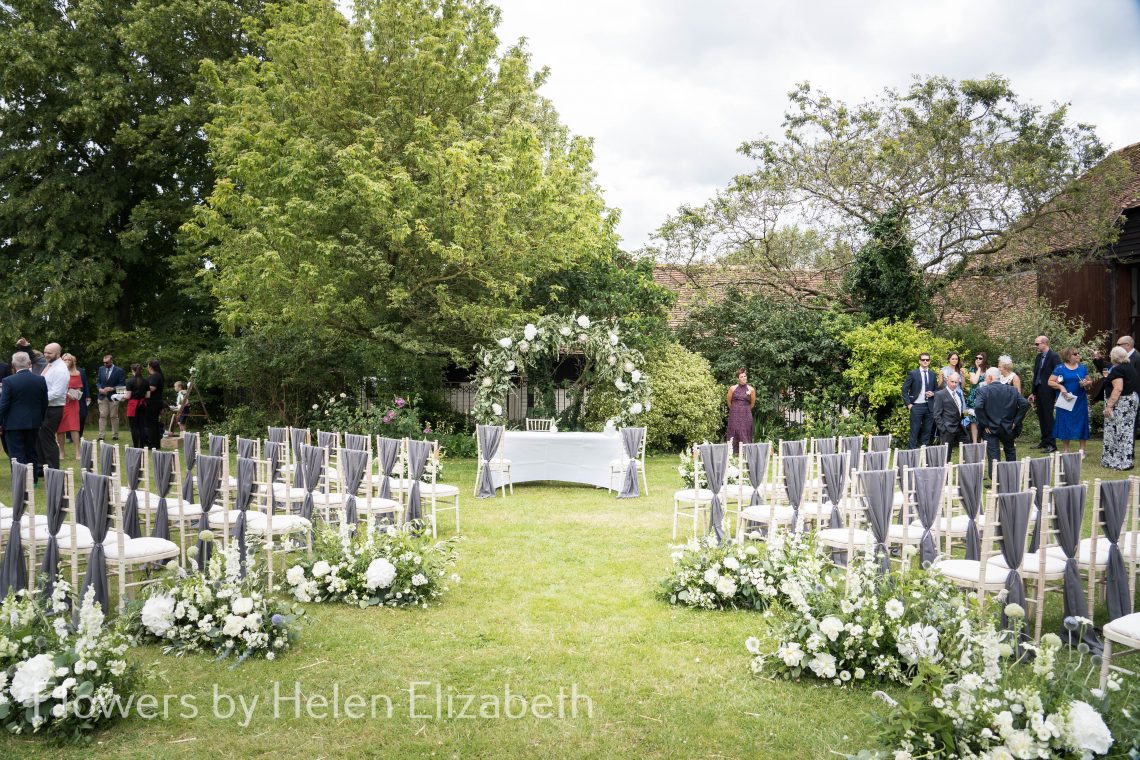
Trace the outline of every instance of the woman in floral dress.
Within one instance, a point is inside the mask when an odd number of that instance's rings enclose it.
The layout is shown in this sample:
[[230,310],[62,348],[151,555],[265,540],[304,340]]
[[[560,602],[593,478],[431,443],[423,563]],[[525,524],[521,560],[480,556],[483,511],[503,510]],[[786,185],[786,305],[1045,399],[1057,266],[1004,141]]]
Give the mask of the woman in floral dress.
[[729,411],[726,435],[727,440],[733,441],[734,451],[739,453],[741,443],[752,443],[753,418],[752,413],[756,396],[755,389],[747,383],[747,372],[743,367],[736,370],[737,384],[730,387],[727,396]]
[[1111,349],[1110,358],[1113,366],[1104,381],[1111,391],[1105,405],[1104,446],[1102,457],[1102,465],[1107,468],[1119,470],[1132,469],[1134,462],[1134,426],[1138,401],[1137,390],[1137,374],[1129,361],[1127,352],[1118,346]]

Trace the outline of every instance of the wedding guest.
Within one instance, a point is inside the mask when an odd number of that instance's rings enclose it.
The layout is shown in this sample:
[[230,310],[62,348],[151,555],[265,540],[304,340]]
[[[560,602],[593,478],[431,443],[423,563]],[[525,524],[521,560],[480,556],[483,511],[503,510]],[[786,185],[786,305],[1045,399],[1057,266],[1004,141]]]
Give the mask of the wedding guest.
[[145,406],[145,433],[148,446],[154,449],[160,449],[163,435],[163,430],[160,420],[160,416],[165,406],[163,397],[165,385],[164,377],[159,363],[155,358],[148,361],[147,391]]
[[1041,432],[1041,442],[1038,447],[1046,453],[1056,452],[1055,440],[1053,435],[1055,391],[1048,383],[1049,378],[1054,374],[1056,367],[1061,361],[1059,356],[1055,351],[1051,350],[1048,337],[1040,334],[1035,341],[1038,354],[1035,360],[1033,377],[1029,399],[1031,404],[1035,404]]
[[738,454],[741,443],[752,443],[753,417],[752,411],[755,405],[756,395],[755,389],[748,384],[747,371],[742,367],[736,370],[737,383],[728,389],[727,397],[729,412],[726,439],[733,442],[734,449]]
[[1015,439],[1019,431],[1021,423],[1030,406],[1028,401],[1009,384],[1000,383],[1000,369],[991,367],[986,372],[985,383],[978,392],[975,403],[975,411],[980,429],[987,446],[987,478],[991,474],[993,461],[999,459],[999,442],[1004,452],[1006,461],[1016,461]]
[[[34,375],[30,370],[31,360],[30,355],[23,351],[18,350],[12,355],[11,366],[13,372],[0,386],[0,429],[5,439],[11,457],[21,463],[31,465],[35,474],[38,470],[37,440],[47,409],[47,384],[42,377]],[[38,480],[38,475],[34,475],[34,479]]]
[[[56,443],[59,449],[61,458],[65,455],[67,441],[71,439],[71,433],[77,433],[80,429],[80,405],[83,398],[82,378],[77,368],[75,357],[67,352],[62,358],[68,370],[68,383],[62,417],[56,435]],[[76,459],[78,459],[79,447],[76,441],[75,448]]]
[[109,421],[113,440],[117,441],[119,437],[119,402],[113,398],[118,387],[126,385],[126,376],[124,370],[115,364],[112,357],[109,353],[102,358],[102,365],[98,370],[96,376],[97,399],[99,410],[99,440],[104,440]]
[[[1127,353],[1128,359],[1133,368],[1137,371],[1138,377],[1140,377],[1140,352],[1136,351],[1134,338],[1126,335],[1120,337],[1117,341],[1117,346],[1124,348]],[[1138,408],[1136,426],[1140,430],[1140,409]]]
[[1117,470],[1133,469],[1134,462],[1134,429],[1137,404],[1137,373],[1129,361],[1126,349],[1116,345],[1109,354],[1113,365],[1106,380],[1110,387],[1110,395],[1105,405],[1104,445],[1101,463],[1104,467]]
[[949,444],[951,448],[966,438],[966,432],[962,424],[966,407],[966,401],[959,386],[960,376],[957,372],[951,371],[944,376],[945,380],[944,387],[935,393],[932,403],[934,424],[941,443]]
[[960,388],[966,385],[967,374],[961,364],[961,360],[958,352],[951,352],[947,357],[947,364],[942,367],[940,371],[940,387],[945,387],[947,377],[952,373],[957,373],[960,379],[959,384]]
[[935,378],[929,367],[931,357],[924,351],[919,357],[919,367],[909,372],[902,388],[902,398],[910,413],[909,449],[913,449],[930,444],[933,430],[933,417],[931,413],[931,401],[936,387]]
[[988,354],[984,351],[978,351],[975,357],[973,366],[969,372],[969,382],[971,386],[976,387],[984,382],[984,376],[986,371],[989,367],[988,360]]
[[56,435],[63,416],[70,379],[70,372],[67,365],[62,358],[62,349],[58,343],[50,343],[44,347],[43,356],[48,363],[42,373],[48,389],[48,408],[37,441],[38,475],[42,475],[42,467],[58,469],[60,464],[60,451],[57,444]]
[[146,381],[142,376],[140,364],[135,363],[130,366],[131,375],[125,383],[128,394],[126,414],[132,439],[132,446],[136,448],[144,448],[146,444],[145,421],[145,410],[142,406],[145,402],[147,392],[149,387]]
[[1011,385],[1017,390],[1019,394],[1022,393],[1022,383],[1018,374],[1014,371],[1012,358],[1008,355],[1001,355],[998,359],[998,368],[1000,372],[999,381],[1002,384]]
[[[1079,441],[1079,449],[1083,453],[1090,434],[1089,409],[1087,390],[1091,385],[1087,367],[1081,362],[1078,350],[1068,346],[1059,352],[1062,363],[1057,366],[1049,380],[1049,385],[1059,393],[1055,414],[1053,433],[1055,440],[1064,442],[1064,451],[1069,452],[1071,440]],[[1071,409],[1064,408],[1070,401],[1073,405]]]
[[1098,348],[1093,350],[1093,357],[1092,361],[1097,373],[1098,390],[1095,392],[1089,392],[1090,399],[1094,397],[1101,401],[1107,400],[1110,390],[1109,385],[1104,381],[1111,368],[1111,361],[1105,355],[1103,350]]

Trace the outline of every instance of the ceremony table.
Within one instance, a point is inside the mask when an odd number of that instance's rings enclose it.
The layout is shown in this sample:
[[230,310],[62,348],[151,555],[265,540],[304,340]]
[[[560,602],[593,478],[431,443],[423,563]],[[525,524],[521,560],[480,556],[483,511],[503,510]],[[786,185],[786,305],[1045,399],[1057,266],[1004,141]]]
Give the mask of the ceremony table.
[[[610,462],[623,457],[621,437],[617,433],[581,432],[506,431],[501,446],[502,456],[512,461],[512,478],[514,483],[530,481],[558,481],[588,484],[603,488],[610,485]],[[493,476],[496,488],[500,485],[501,473],[495,472]],[[621,486],[615,477],[615,487]]]

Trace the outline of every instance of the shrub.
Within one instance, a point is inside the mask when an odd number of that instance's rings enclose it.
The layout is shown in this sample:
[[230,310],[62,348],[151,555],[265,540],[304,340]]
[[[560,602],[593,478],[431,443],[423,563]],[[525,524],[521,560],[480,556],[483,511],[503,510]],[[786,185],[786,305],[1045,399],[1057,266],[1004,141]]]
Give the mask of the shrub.
[[[1009,354],[1014,361],[1015,369],[1022,378],[1023,392],[1027,395],[1031,392],[1032,372],[1036,356],[1035,339],[1038,335],[1047,335],[1053,350],[1058,351],[1067,346],[1080,348],[1082,357],[1091,361],[1093,348],[1103,348],[1107,343],[1107,336],[1103,333],[1088,336],[1090,328],[1081,318],[1069,319],[1063,312],[1055,310],[1043,299],[1035,299],[1030,305],[1013,312],[999,344],[1002,353]],[[1095,370],[1089,362],[1090,376],[1095,377]],[[991,357],[991,364],[996,366],[996,357]]]
[[[647,446],[655,450],[675,451],[695,441],[720,439],[723,434],[727,387],[717,383],[705,358],[676,343],[671,343],[646,355],[646,370],[652,381],[652,398],[648,410],[639,417],[639,422],[648,428]],[[616,394],[602,386],[591,390],[587,404],[586,422],[588,427],[602,427],[607,419],[616,416],[618,410]]]
[[901,405],[901,388],[908,371],[917,368],[919,353],[926,352],[931,355],[931,370],[937,371],[939,358],[944,358],[953,346],[947,339],[938,337],[929,331],[908,323],[879,320],[856,328],[844,334],[843,340],[850,352],[849,365],[844,374],[854,394],[863,398],[872,410],[889,413],[897,405]]

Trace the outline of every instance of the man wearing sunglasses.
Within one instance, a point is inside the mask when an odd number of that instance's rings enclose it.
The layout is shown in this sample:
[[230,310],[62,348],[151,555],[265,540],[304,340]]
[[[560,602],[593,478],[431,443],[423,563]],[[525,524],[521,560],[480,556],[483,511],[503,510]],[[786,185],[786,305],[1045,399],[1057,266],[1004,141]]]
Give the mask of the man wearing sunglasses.
[[1048,336],[1040,335],[1035,339],[1035,346],[1038,352],[1034,365],[1034,372],[1029,403],[1035,404],[1041,431],[1041,443],[1037,446],[1047,454],[1057,451],[1053,434],[1054,409],[1057,392],[1047,383],[1061,361],[1059,355],[1050,349]]
[[913,449],[931,443],[933,429],[932,400],[936,387],[935,375],[930,369],[930,355],[924,352],[919,356],[919,367],[909,372],[902,388],[903,399],[910,413],[909,448]]

